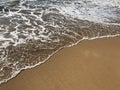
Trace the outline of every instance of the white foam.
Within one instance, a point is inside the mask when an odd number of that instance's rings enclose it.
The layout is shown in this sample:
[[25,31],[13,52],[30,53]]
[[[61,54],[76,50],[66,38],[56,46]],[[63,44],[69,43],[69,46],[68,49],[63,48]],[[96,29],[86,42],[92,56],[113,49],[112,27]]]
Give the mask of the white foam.
[[[114,12],[115,8],[114,9],[112,8],[110,9],[106,7],[110,6],[108,7],[117,7],[119,10],[120,6],[120,1],[118,0],[79,0],[75,1],[70,1],[70,4],[65,4],[67,3],[56,5],[51,5],[51,6],[56,8],[59,9],[60,13],[64,15],[70,16],[71,17],[80,19],[85,20],[87,20],[95,22],[103,23],[107,24],[111,24],[111,23],[108,23],[112,20],[110,19],[119,19],[118,15]],[[2,33],[0,33],[0,41],[5,41],[0,47],[1,48],[5,47],[4,48],[8,47],[10,42],[14,42],[13,46],[16,46],[20,44],[26,43],[28,39],[36,40],[40,39],[43,43],[46,42],[48,41],[46,40],[52,40],[48,37],[53,33],[50,33],[46,35],[42,34],[46,32],[44,25],[38,25],[38,27],[33,26],[30,20],[27,15],[25,15],[21,13],[18,12],[21,10],[31,10],[31,16],[35,17],[35,20],[39,20],[43,23],[45,24],[45,23],[42,18],[43,13],[45,12],[44,10],[40,12],[42,14],[38,16],[34,14],[35,9],[31,9],[24,7],[23,6],[24,1],[28,1],[26,0],[22,0],[20,4],[19,11],[14,12],[10,11],[6,14],[5,13],[3,17],[9,18],[8,17],[12,19],[11,22],[12,23],[16,24],[15,29],[17,30],[10,32],[10,35],[13,37],[7,38],[6,38],[3,36],[4,32]],[[91,38],[85,37],[84,36],[82,40],[80,40],[77,42],[67,46],[59,48],[58,50],[54,52],[50,55],[43,61],[36,64],[32,66],[27,66],[18,70],[13,72],[11,77],[0,82],[1,83],[5,82],[14,77],[22,70],[30,68],[32,68],[43,63],[50,58],[54,54],[61,49],[66,47],[70,47],[79,43],[80,41],[88,39],[89,40],[98,39],[96,38],[112,37],[119,36],[119,34],[114,35],[98,36]],[[20,24],[16,22],[12,22],[13,19],[25,20],[25,25],[31,26],[33,27],[24,29],[22,35],[26,36],[26,39],[20,38],[18,38],[18,34],[20,34],[19,29]],[[10,30],[8,28],[9,27],[1,25],[0,28],[0,29],[5,29],[3,28],[2,27],[7,27],[7,28],[5,28],[6,32],[5,33]],[[39,34],[38,36],[33,32],[37,29],[39,29]],[[52,21],[51,26],[55,27],[59,27],[60,29],[60,26],[53,26],[56,24],[53,22]],[[119,25],[119,23],[112,23],[112,26],[113,25]],[[14,16],[21,16],[17,18],[11,18]],[[48,12],[46,9],[46,13],[50,13],[49,9]],[[32,30],[32,32],[30,33],[27,32],[30,30]],[[38,24],[34,21],[33,23],[36,25]],[[57,40],[54,42],[59,42],[59,40]],[[78,34],[76,33],[72,32],[75,34]],[[69,37],[73,38],[72,36]],[[14,66],[16,64],[15,62]],[[5,57],[4,60],[6,59]]]
[[76,1],[70,1],[70,2],[68,5],[67,3],[62,5],[62,4],[57,6],[56,4],[56,6],[62,14],[70,15],[71,16],[75,18],[79,18],[79,19],[92,21],[97,22],[103,23],[104,22],[110,22],[114,19],[115,20],[120,20],[120,15],[115,13],[118,11],[116,10],[120,11],[120,1],[118,0],[78,0]]
[[[116,6],[119,10],[120,2],[119,0],[77,0],[75,1],[70,1],[69,0],[70,4],[66,3],[66,1],[65,0],[63,4],[61,0],[61,2],[60,4],[52,5],[50,4],[51,7],[56,8],[64,15],[67,15],[75,18],[76,17],[83,20],[87,20],[102,23],[116,25],[120,25],[119,23],[108,23],[112,20],[110,19],[115,19],[119,20],[120,17],[117,17],[120,15],[116,15],[115,12],[116,8],[110,8],[109,10],[108,6],[110,7],[114,7]],[[46,31],[45,30],[44,26],[40,25],[37,25],[38,24],[34,21],[33,23],[38,26],[38,27],[33,26],[29,18],[25,15],[21,13],[19,13],[21,9],[22,10],[31,10],[31,16],[35,17],[35,20],[39,20],[43,23],[45,23],[42,19],[43,12],[45,14],[52,12],[48,10],[43,10],[39,12],[41,13],[40,15],[36,15],[33,13],[35,10],[36,9],[31,9],[24,7],[23,8],[23,3],[30,0],[21,0],[19,10],[15,12],[10,11],[6,14],[3,15],[3,17],[10,18],[15,16],[19,16],[19,17],[15,19],[22,20],[25,20],[25,25],[32,26],[32,28],[28,28],[22,31],[24,32],[23,35],[26,36],[26,39],[24,39],[18,38],[19,31],[18,27],[21,25],[17,23],[17,25],[15,27],[16,31],[11,32],[12,38],[7,38],[7,43],[6,41],[4,45],[3,43],[3,46],[6,47],[10,45],[5,45],[9,42],[13,42],[15,43],[14,46],[18,45],[19,44],[26,43],[26,40],[32,39],[36,40],[40,39],[43,42],[47,42],[45,41],[50,40],[49,38],[50,32],[48,35],[44,35],[42,34]],[[40,32],[39,30],[39,36],[35,35],[34,30],[38,29],[41,28]],[[56,26],[54,22],[51,22],[51,26],[55,27],[59,27],[60,29],[60,27],[56,25]],[[6,40],[2,35],[1,36],[1,40]],[[32,33],[30,34],[29,35],[28,30],[32,30]],[[12,18],[13,19],[14,21],[14,18]],[[31,0],[33,1],[35,0]],[[12,20],[11,21],[12,23]]]

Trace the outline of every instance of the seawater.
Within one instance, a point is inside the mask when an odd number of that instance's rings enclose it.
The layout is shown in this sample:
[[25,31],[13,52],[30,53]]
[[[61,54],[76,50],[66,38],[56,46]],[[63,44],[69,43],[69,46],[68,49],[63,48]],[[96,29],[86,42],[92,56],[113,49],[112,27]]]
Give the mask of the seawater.
[[98,38],[109,37],[119,36],[120,34],[120,1],[118,0],[0,0],[0,84],[6,82],[17,75],[22,70],[34,67],[43,63],[47,60],[54,54],[61,49],[65,47],[69,47],[75,45],[81,41],[85,39],[89,39],[90,40]]

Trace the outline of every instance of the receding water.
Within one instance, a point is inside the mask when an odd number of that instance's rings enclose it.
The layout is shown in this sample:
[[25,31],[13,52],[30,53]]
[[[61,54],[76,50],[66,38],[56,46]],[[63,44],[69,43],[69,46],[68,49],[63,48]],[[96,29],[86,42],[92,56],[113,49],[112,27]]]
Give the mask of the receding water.
[[118,36],[120,33],[120,1],[116,0],[75,0],[22,0],[0,0],[1,1],[0,12],[0,83],[1,83],[5,82],[14,77],[22,70],[34,67],[40,64],[45,62],[47,60],[55,53],[61,49],[65,47],[72,46],[85,39],[92,39],[106,37]]

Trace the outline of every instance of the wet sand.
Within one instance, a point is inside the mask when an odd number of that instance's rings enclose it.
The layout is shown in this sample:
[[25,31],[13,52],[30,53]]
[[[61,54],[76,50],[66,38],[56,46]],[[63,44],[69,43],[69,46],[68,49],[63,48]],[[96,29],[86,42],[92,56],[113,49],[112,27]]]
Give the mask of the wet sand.
[[7,83],[3,84],[0,86],[0,90],[120,90],[120,37],[117,37],[113,38],[108,38],[100,39],[89,41],[88,40],[84,41],[77,45],[69,48],[66,48],[60,51],[56,54],[49,60],[45,63],[32,69],[26,70],[21,73],[15,78],[11,80]]

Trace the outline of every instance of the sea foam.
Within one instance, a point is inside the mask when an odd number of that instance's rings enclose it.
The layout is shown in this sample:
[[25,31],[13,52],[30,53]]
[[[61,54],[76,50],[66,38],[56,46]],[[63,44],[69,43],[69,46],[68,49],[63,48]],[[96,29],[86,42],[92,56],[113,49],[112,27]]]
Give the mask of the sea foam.
[[32,68],[43,63],[47,60],[58,51],[63,48],[72,46],[77,44],[81,41],[86,39],[91,40],[98,38],[111,37],[119,36],[120,34],[120,1],[118,0],[5,0],[7,1],[2,0],[0,4],[1,5],[0,18],[0,83],[6,82],[10,79],[16,76],[20,71],[25,69]]

